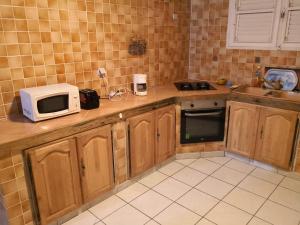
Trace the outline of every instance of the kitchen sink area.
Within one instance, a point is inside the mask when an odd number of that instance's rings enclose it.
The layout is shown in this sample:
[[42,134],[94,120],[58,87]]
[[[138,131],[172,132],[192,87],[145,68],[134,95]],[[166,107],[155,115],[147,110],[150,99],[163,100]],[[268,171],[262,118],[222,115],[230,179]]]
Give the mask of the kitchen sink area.
[[233,93],[239,93],[237,94],[252,96],[260,98],[267,98],[275,100],[282,100],[286,101],[299,102],[300,104],[300,93],[296,91],[286,91],[269,89],[257,87],[243,86],[241,86],[234,90],[233,89]]

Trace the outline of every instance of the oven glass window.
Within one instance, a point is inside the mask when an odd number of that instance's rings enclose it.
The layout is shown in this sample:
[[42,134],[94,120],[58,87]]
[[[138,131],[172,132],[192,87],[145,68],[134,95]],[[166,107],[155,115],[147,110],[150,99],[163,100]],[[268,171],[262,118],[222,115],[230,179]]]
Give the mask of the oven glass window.
[[200,111],[192,112],[182,111],[181,130],[181,143],[194,143],[214,141],[222,141],[224,137],[225,112],[223,108],[222,110],[214,110]]
[[46,98],[39,100],[37,103],[38,112],[42,114],[45,113],[51,113],[66,110],[69,108],[69,97],[66,93],[65,95],[59,95]]

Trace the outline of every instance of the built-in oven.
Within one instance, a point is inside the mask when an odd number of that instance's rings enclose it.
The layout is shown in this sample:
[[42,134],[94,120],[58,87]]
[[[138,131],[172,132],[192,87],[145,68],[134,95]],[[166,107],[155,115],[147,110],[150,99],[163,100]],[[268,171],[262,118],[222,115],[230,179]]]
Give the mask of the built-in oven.
[[186,101],[182,103],[181,118],[181,136],[180,140],[181,144],[195,143],[208,142],[219,141],[223,141],[224,138],[225,120],[226,105],[225,100],[219,99],[211,99],[209,100],[204,100]]

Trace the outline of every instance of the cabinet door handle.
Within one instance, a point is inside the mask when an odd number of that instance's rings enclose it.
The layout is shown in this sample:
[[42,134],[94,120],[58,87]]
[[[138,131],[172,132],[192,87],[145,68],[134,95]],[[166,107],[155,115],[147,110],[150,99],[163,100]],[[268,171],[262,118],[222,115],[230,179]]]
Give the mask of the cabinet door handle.
[[84,161],[85,160],[81,159],[81,170],[82,176],[85,176],[85,171],[86,167],[85,166]]
[[263,137],[263,135],[264,131],[263,133],[264,127],[262,126],[260,133],[260,137],[262,140]]
[[285,17],[286,13],[286,9],[283,9],[280,13],[280,17],[283,19]]

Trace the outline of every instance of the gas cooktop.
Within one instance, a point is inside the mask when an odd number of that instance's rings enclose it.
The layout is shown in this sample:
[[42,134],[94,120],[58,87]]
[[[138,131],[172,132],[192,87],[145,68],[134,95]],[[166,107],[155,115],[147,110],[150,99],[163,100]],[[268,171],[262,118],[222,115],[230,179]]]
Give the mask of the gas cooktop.
[[176,87],[179,91],[186,91],[203,90],[215,90],[215,88],[207,82],[205,81],[201,81],[199,82],[178,82],[174,83]]

